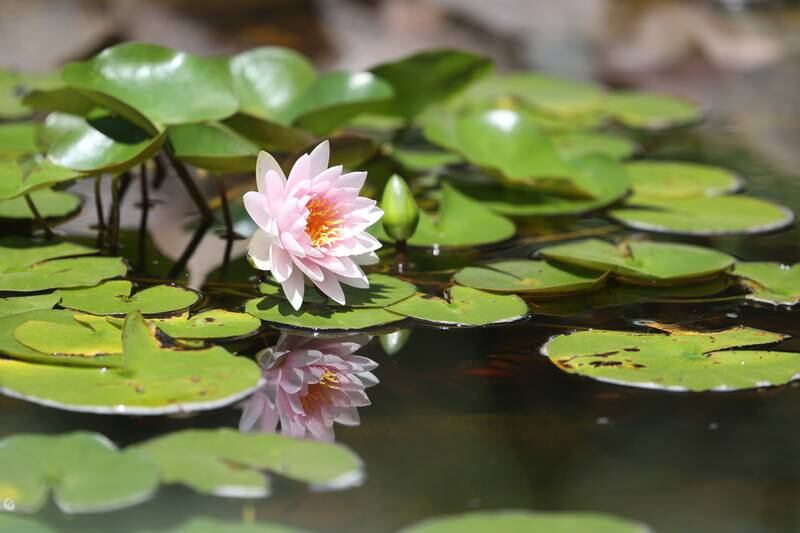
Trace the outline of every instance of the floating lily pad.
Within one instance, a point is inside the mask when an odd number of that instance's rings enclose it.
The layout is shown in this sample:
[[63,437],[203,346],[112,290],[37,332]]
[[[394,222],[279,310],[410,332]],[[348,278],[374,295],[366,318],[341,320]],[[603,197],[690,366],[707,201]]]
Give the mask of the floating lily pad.
[[631,185],[634,193],[629,202],[635,203],[636,199],[646,199],[665,200],[686,198],[719,196],[734,192],[740,188],[742,184],[740,178],[735,174],[723,168],[703,164],[674,161],[638,161],[626,164],[625,168],[631,179]]
[[651,531],[646,525],[607,514],[583,512],[534,512],[514,510],[502,510],[500,511],[482,511],[428,519],[403,529],[399,533],[481,533],[485,532],[506,533],[647,533]]
[[32,513],[42,509],[52,491],[54,501],[61,511],[68,513],[87,513],[111,511],[135,505],[149,499],[158,488],[158,468],[147,455],[137,450],[118,451],[105,437],[94,433],[77,432],[64,435],[16,435],[0,440],[0,499],[9,498],[15,502],[15,512]]
[[486,58],[464,51],[443,49],[426,51],[389,63],[376,66],[371,69],[374,74],[390,83],[394,91],[394,97],[380,110],[384,113],[411,119],[433,103],[444,100],[478,78],[488,73],[492,68],[492,62]]
[[525,317],[528,313],[527,304],[520,298],[514,295],[499,295],[486,292],[467,287],[453,286],[448,290],[447,299],[441,298],[419,293],[414,296],[389,307],[389,311],[427,322],[456,326],[479,326],[511,322]]
[[23,323],[14,330],[14,337],[18,342],[35,351],[54,356],[84,356],[88,357],[100,355],[122,354],[121,334],[119,329],[109,323],[102,317],[77,314],[73,316],[74,323],[68,324],[43,320],[30,320]]
[[42,244],[16,238],[0,239],[0,291],[19,292],[33,292],[56,288],[87,286],[94,285],[103,280],[124,275],[128,269],[122,258],[96,257],[79,257],[61,258],[67,256],[84,255],[96,253],[95,249],[76,244],[64,242],[46,243]]
[[46,89],[59,85],[58,76],[50,73],[40,74],[16,72],[0,68],[0,119],[17,119],[29,116],[33,113],[22,101],[24,95],[28,92],[35,89]]
[[60,300],[60,296],[56,293],[29,296],[21,296],[6,298],[0,298],[0,318],[36,310],[41,310],[52,309]]
[[461,285],[486,291],[506,293],[522,293],[533,296],[542,296],[546,297],[578,293],[594,290],[605,283],[607,272],[573,267],[552,265],[544,261],[528,260],[508,260],[477,266],[468,266],[456,273],[453,279]]
[[800,263],[793,266],[770,262],[737,262],[733,273],[741,278],[742,282],[750,291],[746,298],[760,302],[791,306],[800,303]]
[[374,109],[375,105],[390,100],[393,95],[392,87],[387,82],[368,72],[332,72],[317,78],[304,94],[292,102],[287,114],[292,123],[319,135],[326,135],[358,115]]
[[[259,520],[257,524],[247,524],[223,521],[207,518],[194,518],[173,529],[167,530],[160,530],[159,533],[217,533],[221,531],[228,533],[303,533],[306,531],[286,526],[270,523],[265,523]],[[20,533],[51,533],[47,532],[32,531]]]
[[[30,196],[41,216],[45,218],[57,218],[64,217],[76,212],[81,206],[81,198],[71,193],[62,191],[54,191],[50,189],[40,189],[31,193]],[[18,197],[10,200],[0,200],[0,218],[30,220],[35,219],[24,197]]]
[[62,78],[67,85],[77,89],[93,100],[143,127],[160,130],[169,125],[221,120],[236,113],[239,105],[233,89],[232,79],[225,62],[200,57],[151,44],[137,43],[125,43],[105,49],[91,60],[67,64],[62,71]]
[[229,59],[229,67],[233,80],[233,84],[241,112],[251,116],[269,120],[288,126],[292,118],[286,113],[294,101],[307,91],[317,76],[313,64],[304,56],[293,50],[280,47],[260,47],[239,54]]
[[37,124],[32,122],[16,123],[0,124],[0,158],[15,158],[26,154],[37,153],[39,150],[36,139]]
[[[0,531],[11,533],[56,533],[55,530],[39,522],[29,518],[24,518],[20,515],[16,515],[10,512],[0,512]],[[0,498],[2,498],[2,492],[0,492]]]
[[245,311],[255,317],[267,322],[306,329],[321,330],[357,330],[375,327],[402,320],[401,316],[389,312],[382,308],[332,306],[309,303],[305,303],[299,310],[295,310],[286,300],[269,296],[250,300],[246,303]]
[[60,113],[51,113],[45,121],[43,134],[49,139],[48,158],[59,166],[84,173],[121,172],[129,169],[149,159],[159,151],[166,137],[164,133],[153,136],[134,124],[118,117],[107,115],[87,119]]
[[47,160],[41,155],[16,161],[0,159],[0,196],[0,200],[13,199],[40,189],[77,179],[84,175],[80,172],[62,167]]
[[671,96],[636,92],[615,92],[608,95],[603,104],[603,108],[619,122],[632,128],[651,129],[659,129],[683,125],[699,121],[702,115],[698,107],[692,103]]
[[589,155],[568,162],[572,170],[571,182],[581,190],[588,194],[583,198],[530,188],[508,187],[500,187],[489,185],[462,185],[463,192],[497,213],[509,216],[554,216],[579,214],[605,207],[624,197],[628,190],[630,180],[622,165],[617,161],[603,155]]
[[764,233],[781,229],[789,226],[795,222],[795,214],[784,206],[756,198],[741,196],[723,196],[707,198],[691,198],[671,200],[635,200],[623,207],[609,211],[610,216],[629,227],[645,231],[673,234],[707,236],[719,235]]
[[174,312],[188,308],[198,301],[199,295],[194,291],[175,286],[165,285],[159,285],[147,288],[131,295],[133,284],[125,279],[107,282],[94,287],[61,291],[61,306],[67,308],[97,315],[122,315],[137,311],[145,315],[150,315]]
[[[516,231],[514,224],[508,219],[494,213],[475,200],[465,195],[446,182],[442,188],[441,200],[437,214],[433,215],[420,210],[420,220],[414,235],[408,240],[409,245],[427,247],[435,246],[450,247],[468,247],[496,243],[513,237]],[[381,240],[390,241],[380,225],[375,225],[372,230]]]
[[148,328],[139,312],[129,314],[123,327],[123,344],[124,366],[117,368],[85,368],[35,364],[9,359],[0,359],[0,392],[9,396],[64,410],[102,414],[155,415],[213,409],[232,404],[256,390],[262,383],[260,369],[251,359],[234,356],[219,346],[198,350],[173,350],[161,347],[153,328]]
[[632,156],[636,150],[636,145],[631,141],[623,137],[605,133],[578,131],[574,132],[567,132],[551,135],[560,156],[565,159],[570,160],[590,155],[604,155],[616,160],[623,160]]
[[220,309],[215,309],[201,312],[190,317],[188,315],[163,319],[153,319],[149,321],[169,336],[181,339],[220,339],[246,336],[258,330],[261,325],[260,320],[246,313],[233,312]]
[[246,139],[222,124],[216,123],[207,124],[191,124],[181,125],[170,128],[169,137],[176,158],[197,167],[213,172],[225,173],[246,172],[254,172],[259,149],[257,145]]
[[627,241],[616,245],[597,239],[587,239],[546,247],[540,250],[541,255],[549,261],[556,261],[601,271],[610,271],[623,281],[642,284],[677,284],[703,280],[730,270],[734,262],[733,258],[727,254],[712,249],[683,244],[639,241]]
[[[123,360],[119,355],[86,357],[67,345],[67,341],[60,337],[53,336],[48,328],[42,334],[42,328],[38,326],[32,334],[35,338],[37,330],[40,339],[36,339],[34,344],[38,344],[45,348],[47,352],[40,351],[20,342],[16,336],[16,330],[29,322],[44,323],[47,328],[51,327],[72,332],[78,331],[79,336],[91,338],[91,330],[75,321],[80,315],[72,311],[62,310],[40,309],[6,316],[0,319],[0,353],[11,358],[34,363],[74,366],[103,367],[120,366]],[[119,329],[115,333],[118,344],[120,335]],[[116,353],[122,351],[115,345]],[[87,331],[81,332],[76,327]]]
[[785,339],[785,335],[741,326],[715,332],[692,331],[669,325],[646,323],[650,327],[662,330],[667,333],[645,333],[601,330],[592,330],[553,337],[542,348],[542,354],[548,357],[563,371],[583,375],[597,380],[631,386],[674,391],[727,391],[781,385],[800,377],[800,354],[796,353],[737,349],[745,347],[774,343]]
[[275,434],[243,433],[229,429],[189,430],[169,434],[135,447],[153,458],[161,470],[162,483],[182,483],[201,493],[243,498],[266,497],[270,492],[268,479],[261,471],[266,470],[287,478],[307,483],[317,489],[341,489],[359,485],[363,479],[363,464],[355,454],[341,445],[310,440],[297,439]]

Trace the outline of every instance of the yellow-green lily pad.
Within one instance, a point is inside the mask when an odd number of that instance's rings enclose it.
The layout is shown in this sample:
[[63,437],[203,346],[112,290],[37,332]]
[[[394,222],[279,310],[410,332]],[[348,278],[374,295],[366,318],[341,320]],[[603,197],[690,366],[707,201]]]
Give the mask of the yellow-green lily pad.
[[[31,193],[30,197],[40,214],[44,218],[58,218],[65,217],[79,210],[81,206],[81,199],[74,194],[63,191],[57,191],[47,188],[37,190]],[[29,206],[23,196],[7,200],[0,200],[0,218],[20,220],[33,220],[34,218]]]
[[528,313],[527,304],[516,295],[497,295],[468,287],[454,286],[447,291],[446,299],[420,293],[387,308],[391,312],[435,324],[462,327],[471,327],[512,322],[525,317]]
[[207,123],[205,124],[188,124],[171,127],[169,131],[169,139],[176,158],[193,166],[213,172],[221,173],[254,172],[259,149],[257,145],[243,137],[225,125],[218,123]]
[[669,200],[674,199],[719,196],[737,191],[742,185],[741,179],[734,173],[726,169],[710,165],[677,161],[636,161],[624,165],[630,177],[633,195],[627,202],[632,203],[639,199]]
[[94,287],[61,291],[61,306],[83,312],[98,315],[122,315],[137,311],[145,315],[151,315],[175,312],[190,307],[199,300],[199,295],[194,291],[176,286],[164,285],[158,285],[144,289],[132,295],[133,284],[126,280],[114,280]]
[[652,328],[661,330],[666,333],[649,333],[601,330],[591,330],[553,337],[542,348],[541,352],[562,370],[602,381],[629,386],[675,391],[728,391],[782,385],[800,377],[800,353],[742,349],[753,346],[775,343],[784,339],[786,335],[741,326],[714,332],[687,330],[679,327],[653,323],[644,323]]
[[641,129],[661,129],[683,125],[695,122],[701,119],[702,115],[698,107],[694,104],[685,100],[666,95],[638,92],[615,92],[608,94],[603,104],[603,109],[619,122],[626,126]]
[[501,533],[651,533],[650,528],[643,524],[608,514],[584,512],[536,512],[517,510],[501,510],[499,511],[481,511],[428,519],[403,529],[399,533],[482,533],[486,532]]
[[153,324],[169,336],[179,339],[220,339],[242,337],[256,332],[261,327],[261,321],[249,314],[218,309],[212,309],[195,314],[191,316],[186,315],[161,319],[150,319],[149,323]]
[[5,298],[0,298],[0,320],[4,317],[36,310],[48,310],[53,308],[60,300],[60,295],[56,293],[27,296],[20,296]]
[[404,318],[388,311],[384,308],[334,306],[306,303],[299,310],[295,310],[287,301],[281,298],[267,296],[250,300],[246,303],[245,311],[253,316],[269,323],[313,330],[359,330],[375,327],[402,320]]
[[750,300],[778,305],[794,306],[800,303],[800,263],[792,266],[773,262],[738,262],[735,266],[734,273],[751,292],[745,297]]
[[122,354],[121,332],[118,328],[107,322],[105,318],[92,315],[75,314],[73,317],[74,323],[68,324],[43,320],[28,320],[17,327],[13,333],[16,340],[23,345],[35,351],[54,356],[82,356],[89,357],[101,355]]
[[455,274],[454,280],[461,285],[485,291],[504,293],[523,293],[530,296],[548,297],[579,293],[594,290],[605,283],[608,272],[569,266],[554,265],[544,261],[522,260],[500,261],[483,265],[466,267]]

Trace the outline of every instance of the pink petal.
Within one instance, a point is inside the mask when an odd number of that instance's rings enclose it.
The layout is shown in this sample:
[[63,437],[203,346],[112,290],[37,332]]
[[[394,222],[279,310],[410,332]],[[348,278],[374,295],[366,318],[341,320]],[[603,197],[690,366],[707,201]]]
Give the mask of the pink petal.
[[270,246],[271,238],[264,230],[257,229],[254,233],[247,245],[247,255],[254,266],[259,270],[266,271],[270,271],[272,268],[270,260]]
[[271,271],[276,280],[281,284],[291,276],[293,271],[291,258],[285,250],[273,244],[270,248],[270,260],[272,268]]
[[266,197],[262,193],[251,191],[245,193],[243,197],[243,203],[248,214],[261,229],[268,231],[271,218],[269,211]]
[[298,270],[293,270],[288,278],[281,283],[283,291],[290,304],[295,310],[299,310],[300,306],[302,305],[305,287],[302,273]]
[[321,291],[330,298],[340,304],[345,305],[345,297],[342,289],[336,276],[328,273],[322,281],[316,281],[312,280],[317,287]]
[[330,149],[328,140],[323,140],[318,146],[314,148],[309,157],[309,177],[313,178],[328,168],[329,161]]
[[259,192],[265,193],[266,189],[263,183],[268,171],[273,171],[285,181],[285,176],[280,166],[271,154],[265,151],[260,151],[258,155],[256,169],[256,179]]

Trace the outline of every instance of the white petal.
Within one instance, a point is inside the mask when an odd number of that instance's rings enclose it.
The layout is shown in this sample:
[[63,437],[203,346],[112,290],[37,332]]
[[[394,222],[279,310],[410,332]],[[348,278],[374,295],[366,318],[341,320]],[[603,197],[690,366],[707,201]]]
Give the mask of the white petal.
[[329,161],[330,149],[328,140],[325,140],[318,145],[311,153],[309,157],[309,177],[313,178],[328,168]]
[[266,187],[264,187],[264,181],[268,171],[272,170],[285,181],[285,176],[283,171],[272,155],[265,151],[260,151],[258,156],[256,168],[256,175],[257,185],[259,192],[266,193]]
[[291,276],[293,270],[292,266],[293,264],[289,255],[285,250],[273,244],[270,248],[270,255],[271,271],[276,280],[281,284]]
[[295,310],[298,310],[302,304],[304,295],[304,282],[302,273],[299,270],[295,269],[288,278],[281,284],[285,295],[289,302]]
[[345,305],[345,297],[341,286],[337,277],[333,274],[329,274],[321,281],[316,281],[312,280],[317,287],[326,295],[341,305]]
[[351,188],[359,190],[362,188],[367,176],[367,172],[361,171],[349,172],[342,175],[337,182],[337,186],[343,188]]
[[252,263],[258,270],[269,271],[272,269],[269,257],[270,254],[269,249],[271,242],[270,235],[259,229],[257,229],[248,243],[247,250],[247,255]]

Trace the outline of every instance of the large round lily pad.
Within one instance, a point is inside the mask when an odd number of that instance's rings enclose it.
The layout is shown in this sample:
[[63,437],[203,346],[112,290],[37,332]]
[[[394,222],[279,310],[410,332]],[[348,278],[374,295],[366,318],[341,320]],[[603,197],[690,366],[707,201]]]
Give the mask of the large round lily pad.
[[[57,218],[64,217],[76,212],[81,206],[81,198],[66,191],[55,191],[48,188],[37,190],[31,193],[30,198],[43,218]],[[27,220],[33,220],[34,217],[24,197],[18,197],[10,200],[0,200],[0,218]]]
[[350,449],[337,444],[291,438],[274,434],[242,433],[228,429],[190,430],[176,432],[146,442],[133,448],[151,456],[160,468],[162,483],[182,483],[201,493],[221,496],[247,498],[268,496],[270,492],[268,479],[261,471],[266,470],[287,478],[307,483],[317,489],[342,489],[360,484],[363,479],[363,463]]
[[267,297],[249,300],[244,308],[246,312],[266,322],[300,328],[318,330],[357,330],[375,327],[402,320],[401,316],[387,311],[383,308],[331,306],[309,303],[304,304],[299,310],[295,310],[287,301],[281,298]]
[[67,513],[86,513],[111,511],[138,504],[150,498],[158,488],[158,470],[156,465],[145,453],[135,450],[118,451],[113,444],[100,434],[76,432],[64,435],[15,435],[0,441],[0,501],[14,500],[16,512],[32,513],[42,509],[51,491],[59,509]]
[[233,89],[232,80],[225,62],[200,57],[151,44],[137,43],[125,43],[105,49],[91,60],[67,64],[62,71],[62,78],[67,85],[78,89],[92,99],[142,126],[161,130],[164,126],[220,120],[232,115],[237,111],[239,105]]
[[622,124],[633,128],[648,129],[659,129],[683,125],[698,121],[702,116],[698,107],[690,102],[670,96],[649,93],[635,92],[615,92],[608,95],[603,104],[604,110]]
[[4,317],[36,310],[51,309],[60,301],[60,296],[56,293],[27,296],[20,296],[5,298],[0,298],[0,319]]
[[636,152],[636,145],[631,141],[621,136],[605,133],[586,131],[576,131],[574,132],[565,132],[552,135],[552,138],[561,157],[569,160],[589,155],[604,155],[617,160],[622,160],[630,157]]
[[800,303],[800,263],[792,266],[773,262],[739,262],[735,264],[734,275],[738,276],[750,292],[745,298],[760,302],[791,306]]
[[592,330],[553,337],[542,348],[542,354],[548,357],[563,371],[578,374],[602,381],[631,386],[674,391],[727,391],[781,385],[800,377],[800,354],[796,353],[742,349],[752,346],[774,343],[785,339],[785,335],[741,326],[716,332],[706,332],[685,330],[675,326],[647,323],[652,328],[664,330],[667,334],[598,330]]
[[631,185],[634,193],[630,201],[634,202],[638,199],[647,199],[664,200],[699,197],[709,197],[718,196],[734,192],[742,186],[741,178],[726,169],[709,165],[676,161],[637,161],[626,164],[625,168],[631,178]]
[[148,321],[173,338],[186,339],[222,339],[246,336],[258,330],[261,325],[260,320],[246,313],[235,312],[219,309],[212,309],[189,316],[187,315],[162,319],[152,319]]
[[[421,210],[419,223],[414,234],[408,241],[409,245],[425,247],[439,246],[444,247],[465,247],[489,244],[502,241],[513,237],[516,231],[513,223],[505,217],[495,214],[479,202],[468,197],[447,183],[442,186],[441,200],[436,216]],[[375,233],[382,240],[387,241],[391,240],[383,231],[380,226],[373,226]]]
[[500,511],[482,511],[428,519],[403,529],[399,533],[481,533],[490,531],[494,533],[646,533],[652,531],[646,525],[608,514],[583,512],[535,512],[516,510],[502,510]]
[[686,244],[639,241],[625,241],[617,245],[597,239],[587,239],[545,247],[539,253],[549,261],[556,261],[582,267],[604,271],[610,271],[623,281],[647,284],[677,284],[703,280],[730,270],[735,260],[727,254],[712,249]]
[[459,284],[481,290],[504,293],[523,293],[530,296],[547,297],[585,292],[596,289],[605,283],[607,272],[577,267],[559,266],[536,260],[506,260],[479,266],[468,266],[456,273],[453,279]]
[[795,214],[788,208],[765,200],[743,196],[723,196],[719,197],[704,197],[670,200],[634,199],[624,207],[609,211],[611,217],[632,228],[647,231],[673,234],[706,236],[736,234],[752,234],[770,232],[790,226],[795,220]]
[[254,172],[259,149],[257,145],[246,139],[223,124],[215,123],[206,124],[189,124],[172,127],[169,132],[169,139],[176,158],[199,168],[218,173]]
[[199,295],[194,291],[175,286],[165,285],[159,285],[147,288],[131,295],[133,287],[132,282],[125,280],[114,280],[94,287],[61,291],[61,306],[67,308],[97,315],[122,315],[137,311],[146,315],[150,315],[174,312],[188,308],[198,301]]
[[154,330],[146,325],[139,312],[129,314],[123,327],[123,344],[124,366],[112,368],[85,368],[35,364],[9,359],[0,359],[0,393],[48,406],[73,411],[103,414],[155,415],[213,409],[232,404],[256,390],[262,383],[260,369],[251,359],[234,356],[219,346],[200,350],[174,350],[161,347]]
[[122,354],[121,333],[119,329],[108,322],[102,317],[91,315],[77,315],[73,316],[73,324],[67,324],[45,320],[30,320],[23,323],[14,330],[14,336],[17,341],[32,350],[54,356],[82,356],[91,357],[101,355]]
[[511,322],[525,317],[528,313],[527,304],[516,295],[499,295],[461,286],[454,286],[447,290],[447,299],[419,293],[388,308],[391,312],[431,323],[451,326],[470,327]]

